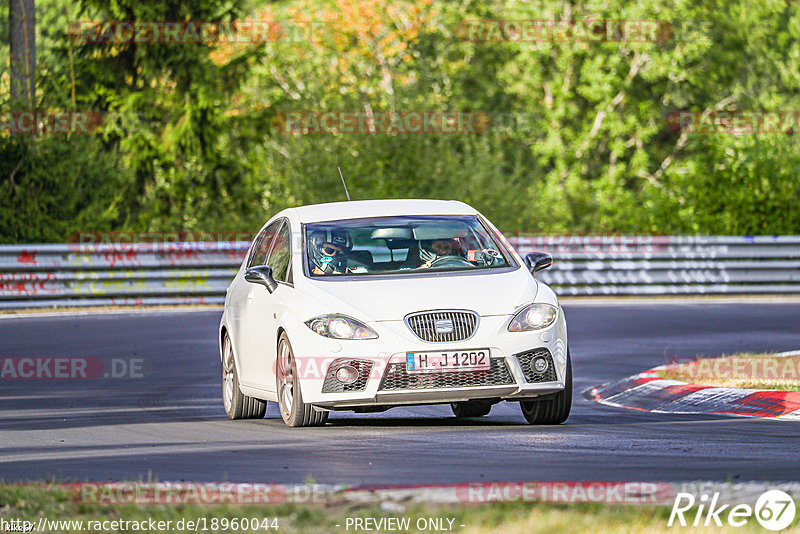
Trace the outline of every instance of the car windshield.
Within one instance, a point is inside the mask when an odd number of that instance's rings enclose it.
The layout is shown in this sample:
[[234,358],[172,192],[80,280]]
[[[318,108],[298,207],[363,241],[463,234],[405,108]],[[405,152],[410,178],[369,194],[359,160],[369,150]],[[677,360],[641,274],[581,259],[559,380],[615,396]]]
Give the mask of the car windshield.
[[493,233],[488,230],[476,216],[404,216],[330,221],[305,225],[305,257],[309,274],[313,277],[324,277],[342,275],[375,275],[424,273],[448,271],[470,271],[503,268],[516,265],[508,250]]

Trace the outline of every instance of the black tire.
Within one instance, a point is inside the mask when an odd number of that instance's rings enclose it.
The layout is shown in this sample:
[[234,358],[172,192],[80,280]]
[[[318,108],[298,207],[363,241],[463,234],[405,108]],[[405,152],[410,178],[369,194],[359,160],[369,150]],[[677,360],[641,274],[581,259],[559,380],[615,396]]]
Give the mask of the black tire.
[[464,402],[459,402],[451,403],[451,407],[454,414],[457,418],[478,417],[484,416],[490,413],[492,405],[491,403],[480,401],[468,401]]
[[267,402],[250,396],[245,395],[241,392],[232,345],[226,332],[223,342],[222,367],[222,388],[223,404],[229,419],[233,420],[240,419],[256,419],[264,417],[267,407]]
[[526,421],[530,424],[541,425],[551,425],[560,424],[567,420],[570,413],[572,401],[572,381],[571,358],[568,348],[565,382],[565,388],[560,392],[550,397],[546,398],[520,402],[521,409]]
[[277,363],[277,388],[278,402],[281,416],[286,424],[291,427],[323,426],[328,418],[328,412],[317,408],[303,401],[301,390],[299,386],[296,363],[288,336],[283,332],[279,339],[276,359]]

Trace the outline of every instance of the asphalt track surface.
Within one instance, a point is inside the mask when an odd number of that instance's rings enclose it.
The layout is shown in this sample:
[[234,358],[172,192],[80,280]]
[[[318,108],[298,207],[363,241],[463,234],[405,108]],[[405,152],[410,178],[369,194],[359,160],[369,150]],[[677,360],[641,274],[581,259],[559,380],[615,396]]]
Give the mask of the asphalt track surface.
[[94,357],[102,360],[140,358],[144,363],[145,378],[77,380],[0,379],[0,478],[4,481],[54,480],[66,482],[115,480],[301,482],[311,477],[317,482],[377,485],[449,483],[510,480],[790,481],[800,479],[800,423],[746,418],[654,414],[602,406],[586,399],[581,392],[593,385],[632,374],[671,359],[745,351],[782,351],[800,348],[800,303],[670,303],[658,304],[566,305],[575,380],[574,410],[564,426],[533,427],[525,424],[517,404],[497,404],[488,417],[458,422],[446,406],[396,408],[380,414],[334,413],[325,428],[293,429],[285,427],[272,403],[264,420],[227,421],[220,401],[220,370],[215,338],[220,311],[205,311],[1,319],[0,324],[0,357]]

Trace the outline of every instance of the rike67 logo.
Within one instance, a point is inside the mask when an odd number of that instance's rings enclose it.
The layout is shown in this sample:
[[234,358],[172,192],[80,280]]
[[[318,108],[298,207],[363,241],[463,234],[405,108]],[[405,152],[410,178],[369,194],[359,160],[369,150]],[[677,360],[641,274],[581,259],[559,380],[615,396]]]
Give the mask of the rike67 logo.
[[[725,522],[732,527],[740,527],[745,525],[754,517],[762,527],[771,531],[780,531],[791,525],[794,519],[796,510],[794,501],[790,495],[780,490],[768,490],[757,499],[754,508],[748,504],[719,504],[720,495],[717,491],[711,496],[704,493],[697,498],[691,493],[677,493],[668,522],[669,528],[677,523],[681,526],[717,526],[722,527]],[[695,506],[696,510],[692,511]]]

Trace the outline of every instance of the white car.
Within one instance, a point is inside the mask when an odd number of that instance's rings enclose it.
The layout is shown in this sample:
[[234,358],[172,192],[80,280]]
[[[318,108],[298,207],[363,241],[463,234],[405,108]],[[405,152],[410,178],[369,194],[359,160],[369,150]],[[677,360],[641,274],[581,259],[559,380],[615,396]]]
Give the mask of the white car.
[[369,200],[314,205],[285,209],[263,226],[228,289],[219,331],[224,407],[230,419],[264,417],[267,401],[277,401],[283,420],[290,426],[324,425],[330,410],[383,411],[393,406],[450,403],[456,417],[476,417],[488,414],[493,403],[518,400],[525,418],[530,424],[559,424],[566,420],[571,409],[572,377],[565,316],[553,291],[532,274],[551,265],[552,259],[545,253],[529,253],[523,260],[498,230],[474,208],[457,201],[421,200]]

